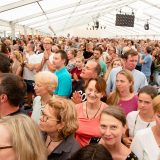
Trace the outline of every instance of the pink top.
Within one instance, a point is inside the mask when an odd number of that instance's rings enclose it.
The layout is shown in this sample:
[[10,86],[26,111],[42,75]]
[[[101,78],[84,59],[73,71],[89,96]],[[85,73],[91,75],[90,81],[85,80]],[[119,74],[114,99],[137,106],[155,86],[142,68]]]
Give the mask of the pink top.
[[[99,120],[100,116],[96,117],[97,118],[90,119],[86,118],[86,117],[83,112],[83,104],[85,103],[79,103],[81,104],[77,104],[76,107],[78,117],[79,127],[77,131],[76,132],[76,139],[80,144],[82,147],[88,144],[89,144],[90,139],[93,137],[100,137],[101,135],[99,129]],[[101,107],[101,111],[108,106],[106,105],[108,104],[106,104],[102,102]]]
[[130,112],[132,111],[136,111],[138,107],[138,97],[139,96],[135,95],[129,100],[125,100],[127,101],[121,100],[120,100],[118,104],[120,108],[121,107],[123,109],[126,115]]

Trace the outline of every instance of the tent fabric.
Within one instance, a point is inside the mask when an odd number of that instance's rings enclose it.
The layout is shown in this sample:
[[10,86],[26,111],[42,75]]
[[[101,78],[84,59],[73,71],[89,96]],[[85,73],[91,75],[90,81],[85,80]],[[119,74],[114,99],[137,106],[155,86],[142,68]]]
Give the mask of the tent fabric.
[[[129,37],[133,38],[140,37],[160,37],[160,22],[160,1],[158,0],[99,0],[6,0],[0,0],[0,31],[4,30],[8,31],[12,31],[11,25],[15,27],[15,32],[24,32],[22,27],[25,27],[32,32],[31,30],[35,30],[45,34],[58,35],[66,35],[70,33],[76,36],[105,37]],[[127,27],[115,26],[116,14],[134,14],[135,18],[134,27]],[[92,29],[96,21],[98,21],[99,25],[99,29]],[[144,30],[144,25],[148,23],[149,25],[149,30]]]

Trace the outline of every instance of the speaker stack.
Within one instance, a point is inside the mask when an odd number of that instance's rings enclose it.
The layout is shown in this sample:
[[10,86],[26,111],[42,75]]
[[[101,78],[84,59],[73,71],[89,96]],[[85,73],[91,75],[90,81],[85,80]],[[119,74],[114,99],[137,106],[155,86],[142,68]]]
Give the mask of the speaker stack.
[[134,15],[122,14],[116,14],[116,21],[115,25],[118,26],[119,26],[134,27],[134,23],[135,17]]

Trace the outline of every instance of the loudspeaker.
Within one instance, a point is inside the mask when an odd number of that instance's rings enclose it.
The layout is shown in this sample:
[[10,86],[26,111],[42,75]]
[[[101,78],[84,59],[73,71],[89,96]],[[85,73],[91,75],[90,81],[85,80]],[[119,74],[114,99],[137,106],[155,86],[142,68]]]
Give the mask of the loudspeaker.
[[116,14],[116,21],[115,25],[117,26],[121,26],[134,27],[134,22],[135,16],[134,15],[120,14]]
[[149,30],[149,24],[147,22],[144,26],[145,31],[146,30]]

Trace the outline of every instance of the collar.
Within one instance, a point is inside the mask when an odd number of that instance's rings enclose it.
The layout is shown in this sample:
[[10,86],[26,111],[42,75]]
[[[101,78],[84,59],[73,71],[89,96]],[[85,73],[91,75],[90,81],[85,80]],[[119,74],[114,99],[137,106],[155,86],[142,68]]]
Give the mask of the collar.
[[66,152],[67,153],[71,151],[72,146],[74,138],[74,135],[69,135],[71,136],[66,137],[59,146],[58,145],[56,149],[55,147],[55,150],[51,153],[62,154],[62,152]]

